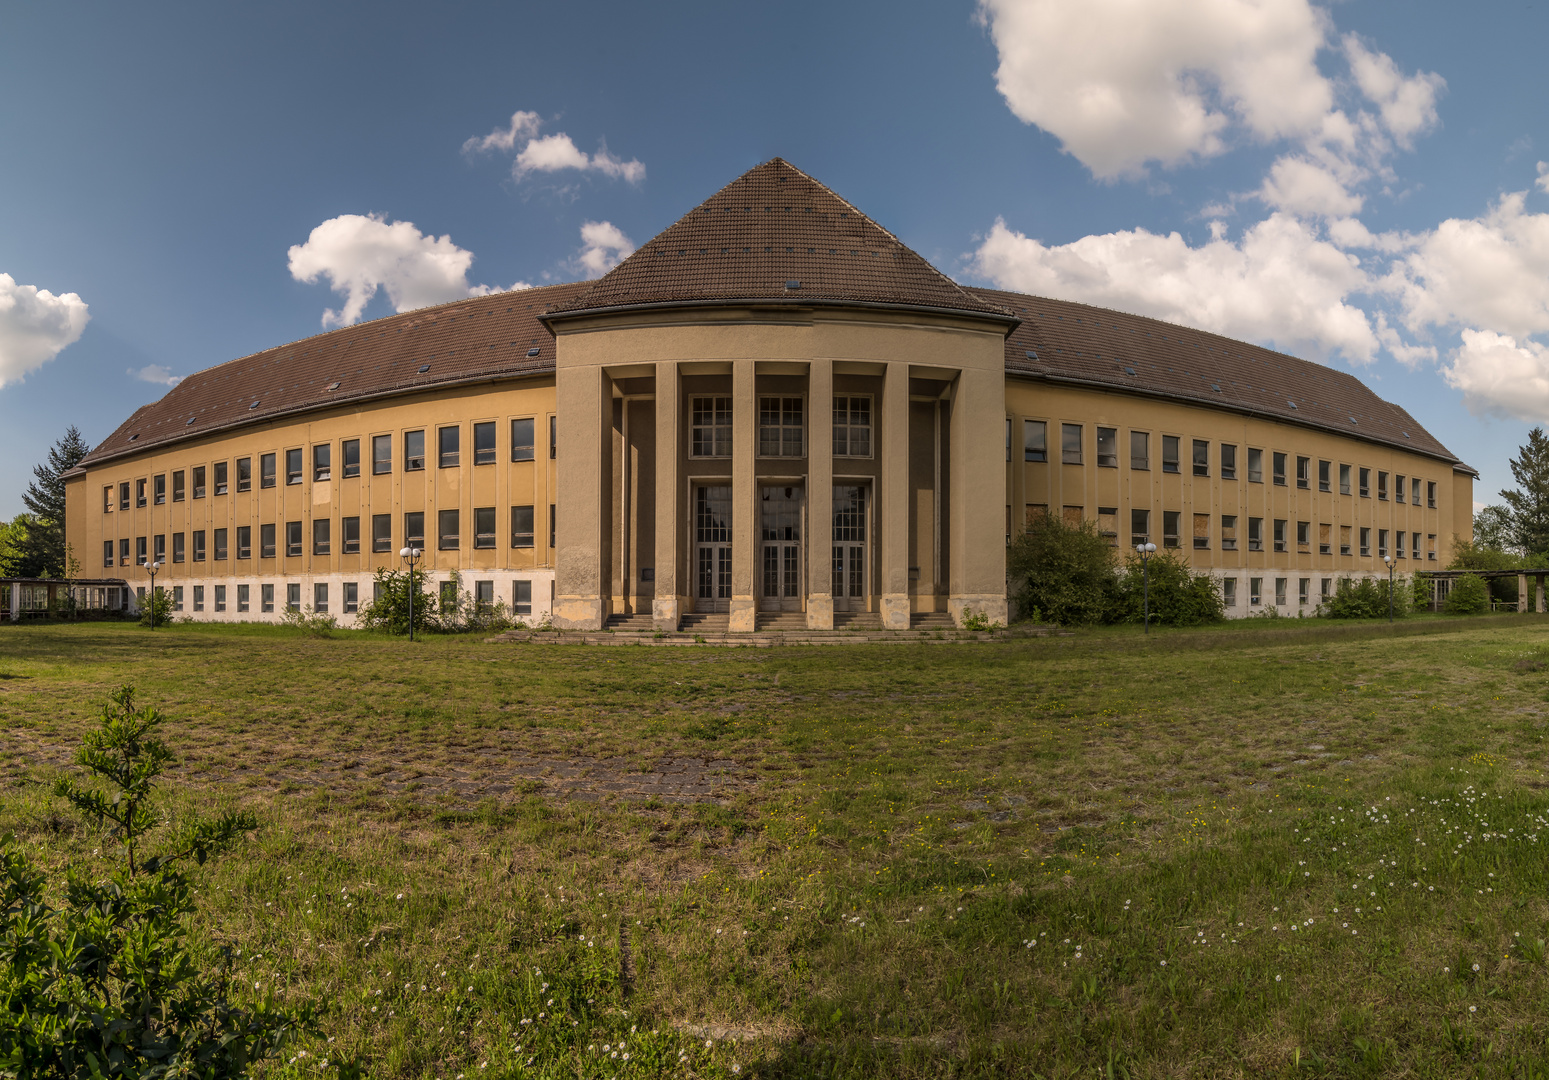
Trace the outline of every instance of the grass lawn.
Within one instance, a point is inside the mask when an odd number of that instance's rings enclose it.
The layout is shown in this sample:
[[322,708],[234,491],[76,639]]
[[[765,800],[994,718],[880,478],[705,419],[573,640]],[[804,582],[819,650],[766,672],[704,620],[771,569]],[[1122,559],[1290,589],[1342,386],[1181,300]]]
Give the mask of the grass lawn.
[[[463,637],[410,642],[342,632],[326,640],[268,627],[0,626],[0,822],[41,862],[100,860],[101,843],[47,792],[112,688],[127,682],[172,719],[166,733],[182,758],[166,796],[176,810],[244,804],[264,823],[243,848],[200,871],[201,947],[231,946],[242,993],[321,1002],[328,1036],[270,1075],[315,1077],[346,1055],[378,1077],[1032,1077],[1549,1076],[1549,743],[1549,619],[1532,615],[1359,626],[1287,621],[1150,635],[1119,629],[990,644],[739,649],[494,645]],[[620,983],[621,935],[630,941],[633,989]]]

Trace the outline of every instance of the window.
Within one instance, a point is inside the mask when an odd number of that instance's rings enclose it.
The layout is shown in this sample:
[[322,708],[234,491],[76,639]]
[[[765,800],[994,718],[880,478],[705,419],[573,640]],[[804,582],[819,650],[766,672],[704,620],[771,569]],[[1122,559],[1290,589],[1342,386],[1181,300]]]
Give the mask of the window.
[[287,486],[302,484],[304,479],[303,466],[303,455],[301,447],[285,450],[285,473]]
[[303,545],[302,522],[298,521],[286,522],[286,551],[287,557],[299,557],[303,555]]
[[759,434],[758,455],[766,457],[802,457],[804,452],[804,422],[803,399],[799,397],[760,397],[759,402]]
[[1249,448],[1247,452],[1247,467],[1248,473],[1247,478],[1250,483],[1263,483],[1262,450],[1257,448]]
[[556,547],[557,524],[556,509],[556,505],[551,503],[549,506],[549,531],[548,544],[550,551]]
[[1436,508],[1436,482],[1426,482],[1426,501],[1429,508]]
[[129,482],[122,482],[119,486],[119,510],[130,510],[130,486]]
[[[732,451],[732,422],[731,399],[727,397],[693,397],[691,401],[691,435],[690,454],[694,457],[729,457]],[[551,440],[551,458],[553,453]]]
[[476,609],[481,611],[488,610],[494,603],[494,582],[490,580],[481,580],[474,583],[474,600]]
[[1192,443],[1192,474],[1197,477],[1209,477],[1209,441],[1195,439]]
[[1298,548],[1306,548],[1310,547],[1310,523],[1305,521],[1297,521],[1296,526],[1297,544]]
[[1221,529],[1220,546],[1223,551],[1232,550],[1237,550],[1237,515],[1222,515],[1221,520]]
[[251,558],[251,526],[239,526],[237,530],[237,550],[236,555],[237,559],[242,560]]
[[225,561],[229,558],[228,543],[228,528],[214,529],[213,542],[213,557],[215,561]]
[[1287,552],[1287,519],[1274,519],[1272,525],[1273,551],[1278,552]]
[[1262,551],[1263,538],[1262,533],[1263,518],[1251,517],[1248,520],[1248,551]]
[[213,467],[214,473],[214,495],[227,495],[229,488],[228,478],[229,468],[229,463],[224,461],[214,463]]
[[1067,525],[1079,526],[1084,519],[1084,506],[1075,506],[1067,505],[1062,508],[1063,520]]
[[164,505],[166,502],[167,491],[165,474],[159,474],[153,478],[153,505]]
[[148,562],[147,547],[147,538],[143,536],[136,537],[136,557],[135,561],[136,565],[144,565]]
[[1379,558],[1388,556],[1389,539],[1389,530],[1385,529],[1378,529],[1378,549],[1377,553]]
[[1131,545],[1140,545],[1149,541],[1149,511],[1141,509],[1131,509]]
[[460,544],[460,519],[458,510],[439,510],[438,515],[438,547],[442,550],[456,550]]
[[1333,579],[1327,578],[1323,578],[1320,582],[1320,599],[1324,601],[1328,600],[1332,596]]
[[1009,463],[1012,459],[1012,440],[1013,422],[1011,418],[1007,417],[1005,421],[1005,460]]
[[531,600],[532,582],[528,580],[518,580],[513,583],[513,615],[531,615]]
[[344,469],[343,475],[345,479],[360,475],[360,439],[346,439],[340,444],[340,455],[343,459]]
[[250,492],[252,476],[251,458],[245,457],[236,460],[237,492]]
[[425,434],[423,430],[405,432],[404,439],[405,471],[420,471],[424,469],[425,443]]
[[373,475],[391,474],[392,469],[392,435],[378,435],[372,437],[373,465]]
[[115,563],[114,550],[114,541],[106,539],[103,543],[103,567],[113,567]]
[[1394,498],[1395,502],[1402,504],[1405,503],[1405,476],[1400,474],[1395,477]]
[[1082,426],[1074,424],[1062,424],[1062,462],[1066,464],[1079,465],[1083,464],[1082,439]]
[[135,481],[136,487],[136,507],[138,508],[147,506],[147,496],[146,491],[147,481],[144,479],[139,479]]
[[214,610],[217,612],[225,612],[227,604],[227,586],[223,585],[216,585],[214,588]]
[[237,587],[237,612],[248,612],[250,609],[250,586],[246,584],[239,584]]
[[120,566],[128,566],[130,563],[130,540],[122,537],[119,541],[119,548]]
[[260,455],[260,485],[262,489],[274,488],[276,484],[276,457],[274,453]]
[[113,489],[112,485],[106,485],[103,489],[104,496],[103,505],[103,514],[112,513],[114,506]]
[[1197,551],[1210,548],[1210,536],[1209,531],[1210,515],[1195,513],[1193,517],[1193,546]]
[[521,418],[511,420],[511,461],[534,461],[534,418]]
[[171,588],[172,598],[172,611],[182,611],[184,606],[184,586],[175,586]]
[[329,555],[331,550],[331,520],[326,518],[313,520],[313,555]]
[[1286,468],[1287,464],[1287,454],[1280,452],[1272,452],[1272,483],[1277,486],[1286,486],[1287,480]]
[[1411,535],[1411,557],[1417,560],[1421,559],[1422,555],[1421,548],[1421,533],[1414,531]]
[[1310,459],[1299,455],[1296,459],[1296,479],[1298,488],[1310,490]]
[[1132,470],[1149,471],[1149,433],[1132,431],[1130,441],[1131,446],[1130,459],[1130,466]]
[[1259,606],[1262,602],[1262,578],[1249,578],[1250,586],[1249,590],[1250,594],[1249,602],[1250,606]]
[[496,443],[496,425],[493,421],[477,423],[473,424],[474,450],[474,465],[491,465],[495,463],[497,450]]
[[1436,549],[1436,534],[1427,534],[1427,561],[1436,561],[1437,556]]
[[331,480],[332,475],[331,462],[331,444],[318,444],[313,446],[313,474],[314,482],[322,482]]
[[341,553],[346,554],[358,554],[360,550],[360,518],[356,516],[341,518]]
[[475,508],[475,528],[474,549],[492,549],[496,547],[496,516],[494,507]]
[[193,610],[199,612],[204,611],[205,587],[201,585],[196,585],[192,587],[193,599]]
[[158,534],[153,537],[153,542],[154,560],[162,563],[166,563],[166,539],[165,534]]
[[173,533],[173,563],[183,563],[185,560],[185,534],[181,532]]
[[1388,500],[1388,480],[1389,474],[1386,472],[1378,471],[1378,500]]
[[300,610],[300,591],[301,587],[299,583],[288,583],[286,587],[287,598],[286,603],[287,610],[294,612]]
[[1320,460],[1318,464],[1318,483],[1320,492],[1331,492],[1331,462]]
[[1097,465],[1101,468],[1118,468],[1118,446],[1117,429],[1105,427],[1097,427]]
[[202,562],[206,561],[207,550],[206,547],[206,530],[195,530],[193,533],[193,561],[198,562]]
[[1332,526],[1328,523],[1320,523],[1319,528],[1319,544],[1320,554],[1332,554]]
[[186,487],[185,483],[186,475],[185,471],[181,470],[173,471],[172,478],[172,502],[179,502],[185,501],[186,493]]
[[1108,542],[1110,546],[1117,546],[1118,534],[1118,509],[1114,507],[1098,507],[1098,531]]
[[1300,606],[1304,606],[1308,605],[1310,598],[1310,591],[1311,579],[1307,578],[1300,578],[1298,584],[1298,597]]
[[448,580],[440,583],[439,594],[440,610],[444,612],[455,610],[458,602],[456,581]]
[[1347,525],[1342,525],[1340,528],[1340,554],[1343,556],[1348,556],[1352,554],[1352,527]]
[[274,586],[271,584],[263,584],[261,587],[261,612],[274,612]]
[[460,427],[456,426],[441,427],[438,431],[438,468],[457,468],[460,464]]
[[548,417],[549,437],[549,457],[552,461],[557,458],[557,417],[552,415]]
[[327,613],[329,604],[327,583],[314,583],[314,590],[313,611],[317,613]]
[[1047,425],[1046,421],[1023,420],[1024,462],[1047,462]]
[[372,552],[392,552],[391,529],[391,514],[377,514],[372,516]]
[[1220,474],[1223,479],[1236,479],[1236,455],[1237,447],[1232,444],[1222,444],[1220,448]]
[[1173,511],[1163,511],[1163,548],[1178,548],[1180,543],[1179,534],[1181,512]]
[[1162,435],[1162,460],[1164,473],[1180,473],[1180,439],[1176,436]]
[[424,549],[424,512],[411,512],[404,515],[404,545],[422,550]]
[[1286,606],[1287,585],[1289,579],[1283,578],[1275,578],[1275,603],[1277,607],[1282,607]]
[[1222,589],[1223,605],[1226,607],[1235,607],[1237,598],[1237,587],[1238,579],[1234,577],[1222,578]]
[[513,506],[511,510],[511,548],[530,548],[534,546],[533,534],[534,528],[533,505]]
[[358,582],[345,582],[343,586],[343,609],[345,613],[358,613]]
[[1359,534],[1359,554],[1362,556],[1370,556],[1370,528],[1362,527]]
[[1370,468],[1359,468],[1359,496],[1365,499],[1369,497]]

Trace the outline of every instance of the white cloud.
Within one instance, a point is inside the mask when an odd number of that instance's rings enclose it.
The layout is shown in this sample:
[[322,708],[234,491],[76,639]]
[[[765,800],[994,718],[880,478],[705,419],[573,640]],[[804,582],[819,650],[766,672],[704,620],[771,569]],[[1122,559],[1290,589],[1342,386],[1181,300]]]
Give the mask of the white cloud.
[[1463,393],[1465,403],[1475,415],[1495,415],[1539,423],[1549,422],[1549,347],[1531,340],[1523,340],[1486,330],[1465,329],[1461,334],[1462,344],[1442,371],[1448,382]]
[[126,373],[141,381],[159,385],[174,386],[183,380],[184,376],[174,375],[167,366],[155,364],[151,364],[138,369],[127,369]]
[[1546,193],[1549,193],[1549,162],[1537,162],[1537,168],[1538,176],[1535,182],[1536,186]]
[[1273,342],[1279,348],[1326,358],[1337,353],[1353,362],[1373,361],[1380,343],[1365,312],[1346,302],[1350,294],[1369,288],[1369,280],[1359,263],[1290,215],[1277,213],[1250,228],[1236,244],[1221,234],[1199,247],[1190,247],[1177,232],[1164,236],[1141,229],[1085,237],[1066,245],[1050,246],[1011,230],[1000,219],[973,255],[970,270],[1004,288],[1132,311],[1241,339]]
[[1300,156],[1283,156],[1274,163],[1260,190],[1260,196],[1269,206],[1305,216],[1345,217],[1360,211],[1364,200],[1348,190],[1345,183],[1329,165],[1312,161]]
[[455,245],[448,236],[435,237],[423,234],[410,221],[387,222],[382,215],[343,215],[327,220],[312,230],[307,242],[289,248],[289,269],[293,279],[310,284],[325,276],[331,288],[346,297],[342,311],[325,310],[322,326],[354,324],[379,288],[384,288],[398,312],[449,301],[490,290],[482,286],[470,289],[466,276],[475,256]]
[[467,293],[471,296],[480,296],[525,290],[535,287],[530,283],[518,281],[506,288],[495,286],[481,285],[470,287]]
[[30,285],[18,285],[8,273],[0,273],[0,387],[20,381],[80,338],[89,319],[88,306],[76,293],[55,294]]
[[1369,51],[1355,34],[1348,34],[1342,40],[1343,50],[1357,84],[1366,97],[1378,106],[1384,126],[1401,147],[1410,147],[1414,136],[1432,128],[1439,121],[1435,102],[1446,86],[1445,80],[1436,73],[1420,72],[1413,76],[1404,76],[1389,55]]
[[530,140],[513,162],[513,177],[520,179],[533,172],[556,172],[568,169],[600,172],[608,176],[634,184],[644,180],[646,167],[638,160],[622,161],[611,154],[603,147],[594,155],[590,156],[578,149],[568,135],[560,132]]
[[462,147],[464,153],[494,150],[512,151],[519,140],[535,136],[542,122],[537,112],[519,111],[513,113],[509,128],[497,128],[484,137],[473,136],[466,140]]
[[635,251],[635,246],[621,230],[607,221],[598,222],[588,221],[583,224],[580,231],[583,244],[575,260],[587,278],[601,277]]

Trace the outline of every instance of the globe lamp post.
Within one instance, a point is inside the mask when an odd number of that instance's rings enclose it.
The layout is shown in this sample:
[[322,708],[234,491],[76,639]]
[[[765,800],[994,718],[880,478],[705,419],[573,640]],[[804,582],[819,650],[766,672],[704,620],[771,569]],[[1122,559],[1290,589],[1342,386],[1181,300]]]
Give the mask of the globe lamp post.
[[1389,608],[1390,624],[1394,623],[1394,578],[1395,566],[1394,559],[1390,556],[1385,555],[1383,558],[1388,568],[1389,574]]
[[409,566],[408,601],[409,635],[411,643],[414,639],[414,622],[413,603],[416,590],[415,585],[415,564],[422,554],[420,549],[410,546],[406,546],[400,550],[400,556]]
[[158,571],[164,565],[162,561],[158,560],[144,564],[149,573],[150,579],[149,599],[151,607],[151,631],[155,629],[157,620],[156,607],[156,593],[155,578]]
[[1147,542],[1136,545],[1136,551],[1141,556],[1143,571],[1144,634],[1149,634],[1149,597],[1148,564],[1149,556],[1157,551],[1155,543]]

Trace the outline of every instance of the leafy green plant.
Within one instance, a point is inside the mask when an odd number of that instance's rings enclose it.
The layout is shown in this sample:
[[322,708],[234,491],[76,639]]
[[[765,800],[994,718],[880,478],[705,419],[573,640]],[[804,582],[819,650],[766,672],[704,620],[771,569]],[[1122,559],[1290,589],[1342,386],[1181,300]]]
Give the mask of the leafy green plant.
[[436,617],[436,627],[445,632],[499,632],[512,628],[513,621],[508,608],[501,602],[478,602],[468,590],[462,588],[461,575],[454,569],[448,582],[444,583]]
[[281,622],[314,637],[331,637],[333,631],[337,629],[337,619],[333,615],[315,612],[309,604],[304,608],[286,608],[281,617]]
[[[1389,582],[1385,579],[1366,578],[1359,581],[1346,578],[1339,580],[1334,592],[1322,605],[1324,614],[1331,618],[1344,619],[1386,619],[1389,615]],[[1414,595],[1411,585],[1404,581],[1397,581],[1392,590],[1393,597],[1392,612],[1394,616],[1404,616],[1410,614]]]
[[163,719],[153,707],[136,708],[132,686],[117,690],[75,758],[96,781],[85,786],[61,777],[54,789],[118,846],[122,862],[106,880],[92,880],[75,866],[67,867],[60,904],[46,874],[35,868],[10,834],[0,840],[0,1030],[0,1076],[89,1078],[240,1077],[255,1063],[277,1055],[294,1036],[317,1029],[309,1006],[291,1013],[265,1000],[249,1007],[232,1001],[226,970],[205,971],[187,939],[187,921],[195,909],[192,887],[182,868],[228,848],[258,823],[245,811],[183,822],[159,851],[147,854],[145,839],[169,820],[153,803],[155,781],[172,761],[172,752],[155,734]]
[[1486,612],[1489,608],[1489,595],[1484,579],[1472,574],[1464,574],[1453,581],[1445,603],[1445,613],[1453,615],[1466,615]]
[[361,609],[359,617],[360,626],[395,634],[408,634],[410,628],[411,592],[413,626],[417,633],[436,625],[437,600],[426,588],[425,574],[418,571],[401,571],[378,568],[374,576],[375,598]]
[[159,586],[149,592],[140,604],[140,625],[152,628],[168,625],[171,621],[171,597],[167,590]]
[[963,621],[963,629],[971,631],[982,632],[1004,629],[1002,624],[991,620],[987,614],[967,608],[964,612]]
[[1148,592],[1150,618],[1153,625],[1192,626],[1224,620],[1224,605],[1218,584],[1208,575],[1195,573],[1185,557],[1176,551],[1165,550],[1149,556],[1144,567],[1139,555],[1130,555],[1118,580],[1119,600],[1114,613],[1118,621],[1137,623],[1143,622]]
[[1099,533],[1095,523],[1087,521],[1071,524],[1051,514],[1038,514],[1029,521],[1027,531],[1013,541],[1007,554],[1008,580],[1019,610],[1025,612],[1037,609],[1045,620],[1064,625],[1079,625],[1108,621],[1118,601],[1118,583],[1114,571],[1114,550],[1108,539]]

